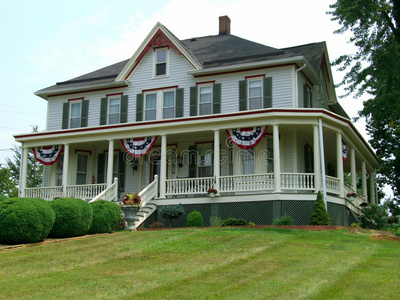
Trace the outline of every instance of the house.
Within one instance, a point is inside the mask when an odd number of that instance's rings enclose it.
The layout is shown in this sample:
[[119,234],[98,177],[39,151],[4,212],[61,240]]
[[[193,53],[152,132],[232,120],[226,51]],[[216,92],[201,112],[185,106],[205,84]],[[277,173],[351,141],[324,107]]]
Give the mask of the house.
[[[207,225],[211,217],[238,217],[260,224],[270,224],[285,213],[293,217],[296,224],[307,224],[318,191],[323,191],[333,225],[349,225],[359,211],[359,203],[366,202],[375,203],[375,171],[379,164],[378,158],[356,129],[346,113],[337,101],[326,44],[323,42],[278,49],[256,43],[230,34],[230,17],[219,17],[219,35],[180,40],[161,24],[157,23],[130,59],[118,63],[38,91],[36,95],[48,102],[47,127],[45,132],[15,135],[15,139],[23,145],[23,153],[20,192],[24,197],[41,197],[49,200],[61,196],[82,198],[90,201],[102,198],[119,202],[124,193],[139,192],[145,205],[141,210],[136,226],[147,226],[156,220],[161,220],[157,213],[158,206],[182,203],[188,213],[194,210],[200,211]],[[32,150],[45,167],[42,187],[26,188],[27,151]],[[348,198],[346,193],[357,190],[357,180],[361,180],[361,193],[354,201]],[[344,174],[350,174],[351,184],[345,184]],[[209,189],[217,189],[216,197],[207,193]]]

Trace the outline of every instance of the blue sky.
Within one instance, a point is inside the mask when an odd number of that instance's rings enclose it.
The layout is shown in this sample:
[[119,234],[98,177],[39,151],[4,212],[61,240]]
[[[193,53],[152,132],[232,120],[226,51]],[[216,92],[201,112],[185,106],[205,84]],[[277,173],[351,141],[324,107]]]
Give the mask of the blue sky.
[[[0,9],[2,16],[0,23],[0,87],[2,94],[0,101],[2,116],[0,120],[0,164],[5,163],[5,157],[12,157],[12,152],[6,150],[16,144],[12,135],[31,131],[31,125],[38,125],[41,132],[46,128],[46,101],[34,95],[35,91],[92,71],[128,58],[132,55],[158,20],[181,39],[199,36],[214,35],[218,33],[218,16],[228,15],[232,20],[231,30],[232,34],[266,45],[278,48],[323,41],[327,41],[330,61],[345,53],[351,53],[356,50],[347,43],[348,36],[334,35],[333,31],[338,28],[338,24],[332,22],[326,12],[334,1],[320,0],[297,1],[245,0],[227,1],[155,0],[147,1],[71,0],[67,1],[47,0],[0,0]],[[362,109],[362,100],[350,98],[339,101],[352,118],[356,116],[357,110]],[[339,82],[343,75],[333,69],[335,83]],[[356,125],[360,132],[365,135],[363,122]]]

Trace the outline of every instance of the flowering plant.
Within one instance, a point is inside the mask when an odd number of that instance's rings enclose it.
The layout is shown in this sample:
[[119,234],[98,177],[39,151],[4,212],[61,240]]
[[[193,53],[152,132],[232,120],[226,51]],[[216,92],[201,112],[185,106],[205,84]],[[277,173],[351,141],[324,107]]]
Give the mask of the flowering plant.
[[123,198],[123,205],[132,205],[140,207],[141,199],[139,195],[134,193],[130,194],[126,193]]
[[217,192],[217,190],[215,189],[209,189],[208,192],[209,194],[212,193],[216,194]]
[[358,195],[356,192],[348,192],[347,195],[348,197],[353,196],[354,196],[354,197]]

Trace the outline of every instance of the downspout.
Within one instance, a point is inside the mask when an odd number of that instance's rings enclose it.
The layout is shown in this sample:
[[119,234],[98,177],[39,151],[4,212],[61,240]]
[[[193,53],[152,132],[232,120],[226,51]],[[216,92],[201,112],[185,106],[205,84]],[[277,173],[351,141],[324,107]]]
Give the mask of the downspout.
[[326,183],[325,164],[324,150],[323,135],[322,119],[320,117],[319,120],[319,126],[320,146],[320,150],[321,166],[322,180],[323,192],[324,200],[326,208],[327,210],[327,200]]
[[295,108],[298,108],[298,72],[302,70],[306,67],[306,64],[303,65],[303,66],[296,70],[295,83],[295,96],[296,94],[295,99],[296,103],[294,104],[296,104]]

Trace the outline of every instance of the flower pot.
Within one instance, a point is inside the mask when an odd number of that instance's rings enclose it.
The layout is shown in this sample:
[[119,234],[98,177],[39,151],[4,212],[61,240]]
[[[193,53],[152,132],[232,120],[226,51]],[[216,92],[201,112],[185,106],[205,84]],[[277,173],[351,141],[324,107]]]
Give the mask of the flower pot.
[[125,230],[133,230],[134,228],[134,224],[133,224],[135,220],[137,212],[139,211],[140,207],[132,205],[125,205],[120,207],[124,215],[124,219],[127,223],[127,228],[126,226]]
[[210,193],[209,196],[213,198],[214,196],[215,198],[215,193]]
[[356,196],[352,195],[348,196],[348,197],[350,201],[354,201],[356,198]]

